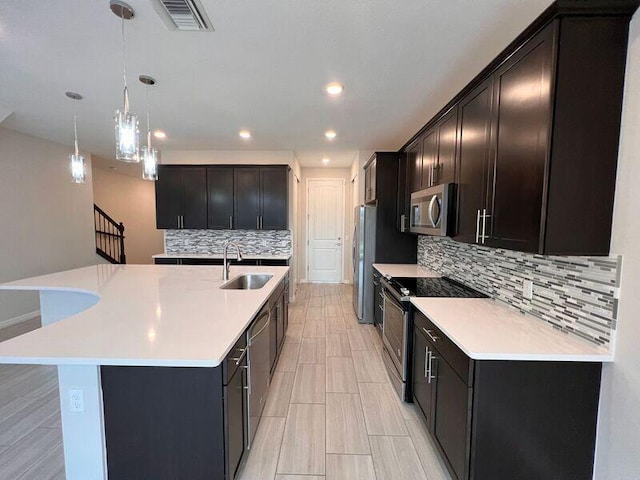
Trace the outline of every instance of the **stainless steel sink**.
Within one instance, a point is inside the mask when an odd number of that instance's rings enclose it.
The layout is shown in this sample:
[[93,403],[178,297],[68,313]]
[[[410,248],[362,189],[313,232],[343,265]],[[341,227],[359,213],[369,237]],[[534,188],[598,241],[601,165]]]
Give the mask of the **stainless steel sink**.
[[222,289],[246,290],[261,289],[274,275],[259,274],[243,274],[227,282],[220,287]]

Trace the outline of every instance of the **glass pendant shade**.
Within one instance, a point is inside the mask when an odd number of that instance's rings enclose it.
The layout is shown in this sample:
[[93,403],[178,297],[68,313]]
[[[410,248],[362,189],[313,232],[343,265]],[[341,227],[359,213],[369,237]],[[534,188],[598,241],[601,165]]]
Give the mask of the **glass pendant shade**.
[[115,116],[116,152],[116,159],[124,162],[137,163],[140,161],[139,152],[139,122],[137,117],[126,109],[123,111],[116,111]]
[[155,181],[158,177],[158,165],[160,161],[160,152],[156,149],[149,145],[141,147],[140,154],[143,163],[143,167],[142,178],[146,180],[150,180]]
[[81,184],[86,182],[86,165],[84,157],[78,154],[79,153],[69,154],[71,173],[72,179],[72,183]]

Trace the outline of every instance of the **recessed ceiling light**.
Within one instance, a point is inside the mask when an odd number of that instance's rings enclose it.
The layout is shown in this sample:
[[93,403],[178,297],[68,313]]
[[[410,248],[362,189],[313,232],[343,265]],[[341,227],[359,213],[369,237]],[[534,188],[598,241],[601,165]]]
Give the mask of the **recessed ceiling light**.
[[161,130],[155,130],[153,133],[154,137],[159,139],[163,139],[167,137],[166,132],[165,132]]
[[251,133],[247,130],[242,130],[239,132],[239,136],[244,139],[248,139],[251,138]]
[[343,91],[344,90],[344,86],[338,82],[332,82],[328,84],[327,84],[325,88],[326,91],[329,95],[334,96],[340,95]]
[[329,130],[325,132],[325,137],[330,140],[331,140],[335,139],[337,135],[335,131],[333,130]]
[[326,165],[330,163],[330,159],[328,158],[323,158],[322,161],[323,164]]

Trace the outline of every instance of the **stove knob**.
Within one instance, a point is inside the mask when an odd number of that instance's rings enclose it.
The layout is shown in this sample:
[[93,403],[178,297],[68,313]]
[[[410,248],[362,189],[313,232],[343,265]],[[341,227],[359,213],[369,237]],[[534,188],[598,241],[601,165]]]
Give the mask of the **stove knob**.
[[409,290],[405,288],[401,288],[401,292],[403,296],[407,296],[411,293],[410,292]]

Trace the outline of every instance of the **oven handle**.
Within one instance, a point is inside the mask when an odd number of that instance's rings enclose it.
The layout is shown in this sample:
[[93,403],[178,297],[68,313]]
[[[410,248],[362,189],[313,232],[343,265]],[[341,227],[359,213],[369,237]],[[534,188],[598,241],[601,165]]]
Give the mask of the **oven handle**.
[[385,303],[388,302],[397,309],[404,315],[406,313],[404,308],[403,308],[391,297],[387,294],[385,290],[383,290],[383,295]]

